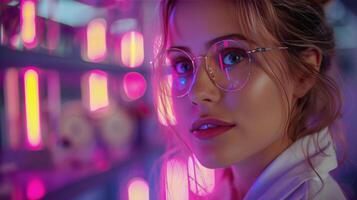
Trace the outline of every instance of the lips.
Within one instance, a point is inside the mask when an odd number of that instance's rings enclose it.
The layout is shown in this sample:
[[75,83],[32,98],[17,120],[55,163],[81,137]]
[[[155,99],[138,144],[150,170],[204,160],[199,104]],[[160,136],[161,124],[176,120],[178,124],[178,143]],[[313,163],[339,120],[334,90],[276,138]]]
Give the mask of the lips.
[[235,124],[212,118],[204,118],[198,120],[192,124],[191,132],[192,134],[200,139],[209,139],[224,133],[225,132],[236,126]]

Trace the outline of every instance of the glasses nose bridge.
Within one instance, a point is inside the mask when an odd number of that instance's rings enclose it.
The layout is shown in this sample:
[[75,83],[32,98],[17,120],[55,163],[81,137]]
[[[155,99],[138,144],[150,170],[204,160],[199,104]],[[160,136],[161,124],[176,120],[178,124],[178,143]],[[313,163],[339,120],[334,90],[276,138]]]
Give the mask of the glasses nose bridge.
[[[206,74],[207,72],[208,56],[206,55],[198,55],[200,56],[196,56],[192,58],[193,62],[193,65],[194,63],[196,69],[195,70],[195,77],[196,79],[198,75],[198,71],[199,72],[201,67],[199,67],[203,64],[201,63],[204,62],[204,66],[203,70]],[[199,60],[203,60],[201,61],[199,63]]]
[[193,57],[193,62],[194,60],[195,65],[200,64],[196,62],[199,61],[197,60],[204,59],[205,63],[206,66],[207,64],[207,55],[201,55]]
[[212,79],[209,68],[208,64],[209,60],[208,61],[209,57],[208,55],[200,55],[198,56],[192,57],[193,64],[194,64],[196,69],[195,69],[193,81],[192,82],[188,92],[189,93],[191,92],[193,87],[196,87],[193,85],[197,84],[198,79],[201,79],[198,77],[203,75],[201,74],[200,76],[199,72],[202,64],[203,64],[201,60],[201,62],[197,62],[202,59],[204,60],[204,65],[205,65],[202,70],[203,70],[202,72],[214,85],[215,83],[213,79],[212,81]]

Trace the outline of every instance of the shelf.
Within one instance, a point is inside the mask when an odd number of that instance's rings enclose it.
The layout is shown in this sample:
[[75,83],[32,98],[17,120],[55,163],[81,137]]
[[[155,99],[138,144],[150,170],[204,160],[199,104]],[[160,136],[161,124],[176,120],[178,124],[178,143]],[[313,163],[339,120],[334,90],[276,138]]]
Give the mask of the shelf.
[[123,73],[135,71],[144,74],[144,75],[149,73],[149,67],[144,64],[142,67],[134,68],[129,68],[118,65],[103,63],[93,63],[84,61],[79,58],[72,58],[62,57],[36,52],[24,50],[24,51],[15,50],[4,46],[0,46],[0,68],[15,67],[22,67],[32,65],[40,68],[62,70],[86,70],[99,69],[103,70]]

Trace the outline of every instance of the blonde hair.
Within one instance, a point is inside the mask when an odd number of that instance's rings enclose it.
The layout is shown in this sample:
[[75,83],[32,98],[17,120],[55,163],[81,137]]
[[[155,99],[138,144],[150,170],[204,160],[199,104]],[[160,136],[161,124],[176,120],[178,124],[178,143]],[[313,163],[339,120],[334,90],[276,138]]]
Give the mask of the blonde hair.
[[[341,111],[342,103],[340,91],[337,83],[329,73],[332,67],[331,60],[334,54],[335,48],[335,43],[333,30],[328,24],[325,16],[324,7],[329,1],[323,0],[301,0],[297,1],[285,0],[235,0],[237,21],[238,19],[243,35],[249,35],[251,39],[260,45],[272,45],[288,47],[288,50],[281,53],[281,59],[271,60],[263,55],[261,57],[268,66],[281,66],[278,73],[284,75],[283,78],[289,79],[296,79],[300,77],[306,77],[311,78],[316,82],[311,89],[293,105],[289,105],[288,118],[286,125],[287,134],[293,142],[303,137],[320,131],[326,127],[330,128],[330,133],[335,142],[345,147],[344,136],[338,125],[339,118],[341,117]],[[165,50],[168,42],[169,20],[171,16],[177,0],[162,0],[161,5],[162,29],[163,37],[161,50],[157,57],[158,65],[154,74],[154,80],[160,73],[160,62],[163,62],[161,55]],[[318,51],[322,54],[322,62],[318,70],[303,59],[303,53],[309,49],[314,49]],[[265,69],[285,95],[285,100],[288,102],[287,96],[281,80],[273,70]],[[165,91],[159,81],[155,81],[156,85],[156,91]],[[310,158],[307,156],[306,158],[311,168],[318,174],[312,165]],[[321,151],[317,140],[314,145]],[[167,110],[164,110],[162,115],[167,116]],[[166,95],[162,94],[160,98]]]

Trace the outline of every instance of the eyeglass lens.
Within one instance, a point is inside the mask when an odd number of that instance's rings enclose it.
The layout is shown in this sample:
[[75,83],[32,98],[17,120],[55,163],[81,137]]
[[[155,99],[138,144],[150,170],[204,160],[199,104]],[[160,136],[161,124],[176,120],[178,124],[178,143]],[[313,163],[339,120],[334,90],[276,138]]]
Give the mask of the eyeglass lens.
[[[206,70],[209,76],[216,86],[226,91],[240,90],[243,87],[250,73],[250,57],[246,50],[243,49],[240,44],[234,41],[223,41],[215,44],[208,50],[205,61],[206,63]],[[196,71],[197,70],[196,61],[190,54],[180,49],[170,49],[165,56],[166,63],[164,67],[168,69],[168,75],[171,75],[172,79],[171,88],[172,95],[178,97],[186,95],[190,89],[195,79]]]

